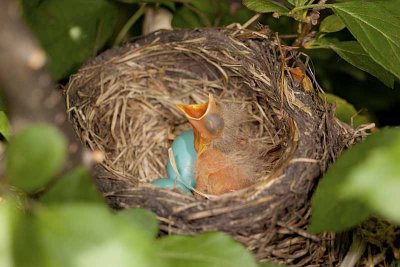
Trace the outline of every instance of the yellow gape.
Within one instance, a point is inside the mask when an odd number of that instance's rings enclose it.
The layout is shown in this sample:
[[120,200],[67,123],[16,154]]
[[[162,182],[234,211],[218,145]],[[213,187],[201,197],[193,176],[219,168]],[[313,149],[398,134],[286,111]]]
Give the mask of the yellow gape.
[[195,149],[198,153],[196,161],[196,190],[202,193],[214,195],[219,195],[241,189],[250,185],[250,180],[246,175],[245,171],[242,170],[229,155],[225,153],[219,148],[212,146],[213,142],[218,140],[222,135],[226,128],[224,114],[221,108],[210,93],[208,102],[199,104],[183,105],[176,105],[186,116],[194,131],[194,143]]

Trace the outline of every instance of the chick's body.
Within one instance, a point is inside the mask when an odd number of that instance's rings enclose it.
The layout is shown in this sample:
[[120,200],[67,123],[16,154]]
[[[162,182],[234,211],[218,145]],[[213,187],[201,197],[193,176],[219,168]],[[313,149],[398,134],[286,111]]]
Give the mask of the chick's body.
[[211,148],[206,150],[198,156],[196,166],[197,173],[196,178],[196,189],[203,193],[215,195],[219,195],[244,188],[250,185],[250,179],[246,174],[228,155],[223,153],[219,149]]
[[243,120],[243,110],[235,106],[217,104],[211,95],[210,100],[204,104],[195,104],[198,110],[200,105],[204,105],[204,112],[200,112],[198,117],[191,116],[194,112],[190,113],[190,109],[192,105],[178,106],[187,116],[195,132],[195,146],[198,153],[196,164],[196,184],[195,189],[199,192],[212,195],[219,195],[242,189],[252,184],[257,172],[257,149],[250,145],[248,141],[240,131],[240,124]]

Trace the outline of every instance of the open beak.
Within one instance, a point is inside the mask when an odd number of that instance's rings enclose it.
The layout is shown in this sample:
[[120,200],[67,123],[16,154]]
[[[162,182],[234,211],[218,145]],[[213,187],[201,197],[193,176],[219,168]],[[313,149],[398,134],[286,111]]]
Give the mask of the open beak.
[[209,94],[209,98],[208,102],[199,104],[183,105],[180,104],[176,105],[185,115],[192,126],[194,131],[194,142],[195,150],[200,154],[211,142],[211,141],[221,136],[224,126],[224,122],[221,110],[217,104],[212,94]]

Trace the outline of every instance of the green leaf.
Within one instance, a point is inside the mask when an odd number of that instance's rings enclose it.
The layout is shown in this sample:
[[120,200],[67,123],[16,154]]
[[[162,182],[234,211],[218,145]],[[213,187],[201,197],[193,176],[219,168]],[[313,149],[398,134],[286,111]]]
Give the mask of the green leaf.
[[367,53],[378,63],[398,77],[400,77],[400,15],[399,10],[400,4],[400,0],[377,0],[373,1],[354,1],[335,4],[331,6],[336,14],[339,16]]
[[31,9],[37,8],[43,0],[21,0],[20,2],[22,7],[25,13],[27,10],[28,12],[32,10]]
[[340,31],[341,30],[345,28],[346,26],[342,21],[337,15],[331,15],[327,17],[321,22],[321,23],[319,28],[320,32],[327,32],[327,33]]
[[173,27],[182,28],[192,28],[208,26],[222,26],[234,23],[244,23],[254,16],[254,12],[243,6],[237,8],[231,9],[229,1],[200,0],[190,0],[184,3],[187,3],[180,8],[174,14],[172,22]]
[[355,167],[352,171],[351,178],[344,187],[342,192],[344,196],[352,197],[356,197],[363,201],[373,210],[394,223],[400,226],[400,170],[399,166],[400,158],[400,129],[393,129],[393,141],[391,145],[386,147],[380,147],[375,149],[366,155],[363,164]]
[[344,99],[332,94],[327,93],[325,94],[321,94],[322,98],[326,99],[327,102],[331,104],[335,104],[336,107],[335,114],[338,119],[354,127],[371,122],[367,116],[359,115],[357,111],[352,104],[349,103]]
[[148,266],[162,266],[159,260],[155,257],[157,248],[153,246],[153,240],[129,223],[124,219],[114,215],[104,205],[90,204],[70,204],[66,205],[56,205],[52,207],[42,209],[37,212],[39,233],[41,238],[42,245],[46,252],[51,266],[66,267],[118,266],[131,266],[135,267]]
[[44,267],[49,266],[45,252],[41,244],[39,235],[37,227],[37,223],[36,219],[33,214],[27,213],[20,209],[15,211],[14,217],[13,228],[12,234],[13,234],[12,240],[13,258],[15,266],[22,267],[33,267],[42,266]]
[[67,144],[65,138],[57,129],[44,125],[37,125],[28,128],[18,134],[10,142],[6,151],[6,172],[10,183],[15,186],[27,192],[31,192],[44,186],[62,167],[67,153]]
[[[51,72],[55,79],[60,79],[65,77],[72,72],[91,56],[94,56],[99,49],[105,44],[110,37],[116,24],[118,12],[116,5],[110,1],[104,0],[70,0],[66,1],[52,0],[41,1],[35,5],[29,5],[29,8],[24,10],[27,21],[29,25],[34,32],[49,56],[49,67]],[[32,0],[23,0],[23,2],[28,2]],[[28,4],[23,5],[28,7]]]
[[228,3],[223,1],[205,0],[188,0],[187,3],[205,15],[211,20],[215,18],[216,15],[217,17],[219,12],[223,11],[224,7],[226,10],[228,7]]
[[9,267],[13,267],[12,250],[12,215],[13,211],[11,205],[2,201],[0,203],[0,266]]
[[[174,14],[172,22],[172,27],[184,28],[209,27],[213,26],[215,19],[220,16],[220,11],[222,15],[228,8],[226,1],[200,0],[190,0],[186,1],[187,5],[182,7],[176,12]],[[190,5],[190,7],[186,6]]]
[[349,41],[343,42],[332,41],[328,39],[324,39],[319,41],[322,45],[321,47],[330,48],[335,51],[338,55],[351,64],[356,67],[362,70],[367,72],[376,77],[380,80],[387,86],[393,88],[394,86],[394,76],[388,71],[374,61],[357,42],[353,41]]
[[258,266],[251,254],[243,246],[236,242],[230,237],[223,233],[206,233],[194,237],[184,236],[174,236],[164,237],[156,241],[159,248],[161,249],[158,256],[169,265],[166,266],[177,267],[240,267],[244,266],[249,267],[253,267]]
[[308,2],[311,0],[285,0],[289,3],[297,7],[302,6],[303,6]]
[[159,228],[157,218],[155,214],[150,211],[144,209],[140,209],[138,208],[136,209],[127,209],[120,211],[117,212],[117,215],[127,220],[127,222],[133,224],[137,229],[141,229],[143,233],[150,235],[148,236],[153,238],[157,236]]
[[0,111],[2,111],[6,113],[7,113],[8,109],[6,101],[7,103],[7,100],[6,100],[4,95],[0,95]]
[[307,5],[306,4],[307,2],[311,3],[313,0],[294,0],[295,5],[296,7],[301,6]]
[[222,11],[223,13],[221,18],[221,22],[219,26],[223,26],[232,24],[233,23],[238,23],[242,24],[242,25],[248,21],[255,15],[254,12],[243,6],[239,8],[234,10],[229,10],[228,6],[227,9]]
[[178,11],[174,13],[172,21],[172,26],[178,28],[195,28],[207,26],[211,26],[206,23],[205,23],[190,9],[186,7],[181,7],[183,8],[178,9]]
[[54,184],[40,199],[41,202],[48,204],[53,203],[80,202],[96,202],[103,203],[104,201],[100,195],[93,182],[90,176],[84,168],[79,168],[72,171],[63,177]]
[[16,204],[12,200],[8,199],[7,200],[0,202],[0,266],[9,267],[26,267],[47,266],[39,243],[37,238],[35,226],[36,226],[33,221],[33,217],[19,209]]
[[[130,266],[135,267],[150,266],[154,267],[165,266],[157,257],[157,249],[154,245],[154,236],[144,231],[144,226],[136,222],[145,218],[150,219],[149,214],[136,211],[132,214],[139,216],[134,221],[114,214],[105,205],[76,203],[61,205],[52,205],[45,207],[35,205],[31,206],[31,212],[27,213],[13,205],[8,200],[0,203],[0,266],[9,267],[49,267],[54,266],[67,267],[118,266]],[[152,227],[153,222],[148,221]]]
[[382,214],[388,219],[400,223],[399,217],[400,211],[398,204],[400,201],[400,170],[397,165],[400,160],[400,129],[392,128],[386,128],[372,135],[362,142],[356,145],[342,155],[328,171],[322,179],[312,199],[312,221],[310,227],[310,231],[314,232],[329,231],[334,231],[338,232],[346,230],[359,224],[366,218],[375,213]]
[[3,111],[0,111],[0,133],[5,139],[5,140],[9,141],[11,136],[10,129],[10,125],[8,119],[6,115]]
[[170,0],[117,0],[117,1],[130,4],[138,4],[142,3],[151,4],[161,4],[166,6],[167,7],[171,8],[173,10],[175,9],[175,5],[174,1]]
[[282,14],[288,13],[289,9],[284,6],[283,5],[273,1],[267,0],[243,0],[243,4],[248,8],[254,11],[262,13],[275,12]]

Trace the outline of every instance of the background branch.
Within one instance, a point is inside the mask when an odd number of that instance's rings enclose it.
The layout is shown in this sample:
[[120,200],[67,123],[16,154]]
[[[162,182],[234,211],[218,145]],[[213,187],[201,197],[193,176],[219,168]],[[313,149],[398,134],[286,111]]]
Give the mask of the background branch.
[[61,92],[56,87],[46,67],[46,55],[24,22],[18,1],[12,0],[0,0],[0,83],[1,93],[6,99],[8,110],[8,115],[14,132],[17,132],[32,123],[47,123],[52,125],[59,129],[65,135],[69,142],[69,155],[66,165],[67,169],[77,164],[81,164],[83,150],[70,123],[67,121],[65,106]]

